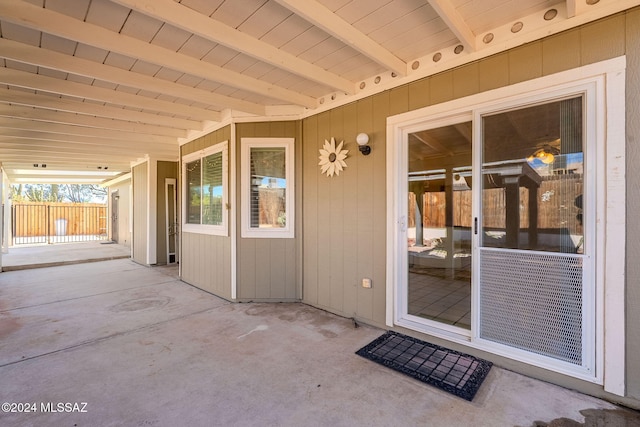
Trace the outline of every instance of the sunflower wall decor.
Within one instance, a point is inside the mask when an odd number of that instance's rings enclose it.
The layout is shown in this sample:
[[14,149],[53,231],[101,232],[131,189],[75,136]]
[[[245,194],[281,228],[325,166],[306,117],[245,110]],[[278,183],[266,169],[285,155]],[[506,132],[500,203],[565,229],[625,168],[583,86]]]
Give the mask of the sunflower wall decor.
[[329,143],[326,139],[323,146],[319,151],[320,155],[319,158],[320,160],[319,165],[321,168],[321,173],[331,177],[334,175],[339,176],[340,172],[347,167],[345,160],[347,156],[348,150],[344,150],[342,149],[344,141],[340,142],[336,148],[336,140],[332,137]]

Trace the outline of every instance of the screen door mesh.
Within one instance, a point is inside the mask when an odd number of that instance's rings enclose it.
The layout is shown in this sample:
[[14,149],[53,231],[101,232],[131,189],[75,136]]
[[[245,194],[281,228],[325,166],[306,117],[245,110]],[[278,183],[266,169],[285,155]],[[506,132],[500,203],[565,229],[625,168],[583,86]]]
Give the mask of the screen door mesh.
[[488,340],[578,365],[582,365],[583,335],[582,329],[583,293],[583,269],[581,256],[574,256],[480,249],[480,337]]

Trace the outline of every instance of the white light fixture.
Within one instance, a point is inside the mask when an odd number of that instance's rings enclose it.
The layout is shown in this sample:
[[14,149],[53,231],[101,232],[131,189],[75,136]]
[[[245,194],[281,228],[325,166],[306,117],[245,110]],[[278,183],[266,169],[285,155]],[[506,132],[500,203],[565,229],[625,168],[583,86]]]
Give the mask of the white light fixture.
[[356,141],[359,147],[359,151],[364,155],[366,155],[370,154],[371,150],[371,148],[368,144],[369,140],[369,136],[365,133],[359,133],[356,138]]

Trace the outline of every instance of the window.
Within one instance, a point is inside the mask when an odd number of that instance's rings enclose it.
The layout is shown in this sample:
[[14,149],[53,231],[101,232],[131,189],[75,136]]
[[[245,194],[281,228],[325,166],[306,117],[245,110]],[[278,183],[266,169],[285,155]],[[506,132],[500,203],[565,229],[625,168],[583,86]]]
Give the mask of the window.
[[227,162],[227,141],[198,152],[183,157],[184,194],[183,199],[183,227],[185,232],[195,232],[219,235],[228,235],[227,220]]
[[293,138],[242,138],[242,178],[241,182],[243,199],[242,208],[242,237],[273,238],[294,238],[294,230],[293,219],[294,215],[293,152]]

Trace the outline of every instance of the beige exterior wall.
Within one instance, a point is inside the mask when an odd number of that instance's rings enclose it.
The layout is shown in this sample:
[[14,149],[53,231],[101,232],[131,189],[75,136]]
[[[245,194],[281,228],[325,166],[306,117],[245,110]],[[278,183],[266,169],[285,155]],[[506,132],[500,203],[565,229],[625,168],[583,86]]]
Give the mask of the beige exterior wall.
[[[640,333],[636,325],[640,324],[640,263],[632,262],[640,256],[640,223],[634,219],[640,209],[640,172],[635,167],[640,159],[640,117],[637,101],[640,97],[640,8],[632,10],[444,72],[308,118],[303,120],[303,255],[303,301],[310,304],[347,317],[352,317],[385,328],[386,199],[385,164],[386,140],[386,120],[389,116],[563,71],[627,54],[627,261],[627,337],[627,403],[637,408],[640,404]],[[491,359],[502,366],[586,392],[616,400],[620,398],[604,393],[602,387],[516,362],[429,337],[433,342]],[[346,140],[346,149],[350,150],[345,173],[338,178],[328,178],[321,175],[318,166],[318,151],[325,139]],[[370,137],[372,152],[367,158],[356,151],[355,135],[365,131]],[[363,276],[373,279],[373,289],[364,289],[359,285]]]
[[[296,141],[296,239],[241,239],[240,234],[240,186],[236,185],[236,195],[230,199],[237,224],[237,300],[280,300],[301,299],[308,304],[385,328],[386,298],[386,121],[389,116],[506,86],[624,55],[627,59],[627,154],[627,180],[626,355],[626,398],[606,394],[600,385],[590,383],[430,337],[433,342],[490,359],[501,366],[602,397],[640,408],[640,332],[636,326],[640,321],[640,263],[632,262],[640,256],[640,222],[634,220],[640,210],[640,171],[635,167],[640,159],[640,113],[637,100],[640,96],[640,7],[632,10],[477,61],[298,121],[271,123],[242,123],[236,127],[235,150],[239,154],[241,137],[294,137]],[[182,235],[182,279],[222,297],[230,298],[232,253],[231,238],[191,234]],[[318,151],[330,137],[345,142],[349,155],[345,172],[338,177],[331,178],[321,175],[318,165]],[[182,147],[183,155],[225,140],[230,140],[231,132],[228,126]],[[354,137],[361,132],[369,133],[372,153],[365,157],[358,152]],[[240,183],[240,154],[229,169]],[[362,278],[372,278],[373,287],[368,290],[361,287]]]
[[[303,123],[303,236],[303,301],[347,317],[356,317],[372,324],[383,325],[385,317],[386,211],[386,162],[385,147],[386,117],[394,113],[389,92],[385,93],[308,118]],[[318,165],[319,148],[333,136],[337,142],[345,141],[344,149],[349,150],[346,170],[338,177],[329,178],[321,174]],[[354,137],[361,131],[370,135],[371,155],[365,156],[359,153]],[[360,282],[363,277],[372,279],[373,287],[369,289],[361,288]]]
[[640,163],[640,105],[638,101],[640,97],[640,8],[636,8],[626,14],[623,27],[616,31],[625,31],[625,43],[627,58],[626,114],[627,126],[626,132],[627,146],[626,156],[627,192],[626,206],[627,222],[626,245],[627,251],[626,266],[626,308],[627,318],[626,323],[627,339],[627,395],[640,401],[640,327],[640,279],[640,262],[640,222],[637,218],[640,211],[640,172],[637,167]]
[[133,248],[132,259],[141,264],[148,264],[147,251],[148,253],[148,166],[148,162],[144,162],[132,168],[132,175],[133,197],[132,205],[133,213]]
[[178,172],[178,163],[169,161],[158,161],[157,164],[157,220],[156,224],[157,232],[157,253],[156,260],[158,265],[163,265],[167,264],[167,246],[166,238],[167,234],[166,219],[166,190],[165,179],[169,178],[173,178],[177,180]]
[[[226,299],[231,299],[231,269],[232,265],[231,248],[231,236],[218,236],[180,232],[181,241],[180,248],[181,276],[182,280],[188,283]],[[181,147],[181,157],[227,140],[231,145],[231,126],[226,127],[190,142]],[[178,182],[179,194],[179,206],[182,206],[183,182]],[[182,168],[182,160],[177,167]]]
[[[298,185],[296,197],[296,207],[295,238],[241,238],[239,226],[237,233],[237,278],[238,300],[269,301],[283,301],[300,299],[299,287],[301,271],[300,251],[302,218],[300,211],[302,194]],[[300,126],[299,120],[289,122],[273,122],[242,124],[238,124],[236,128],[236,152],[240,153],[241,139],[248,137],[289,137],[295,139],[296,172],[296,182],[300,182],[301,172],[299,168],[302,150]],[[237,224],[241,224],[241,209],[242,197],[240,185],[236,185],[235,212]],[[236,181],[240,184],[242,172],[240,166],[241,160],[238,154],[235,165]]]
[[[117,191],[119,196],[118,203],[118,218],[117,222],[118,230],[118,234],[117,243],[127,247],[131,247],[131,225],[130,221],[131,217],[130,213],[131,207],[131,202],[130,198],[131,192],[131,180],[129,179],[109,187],[109,198],[110,214],[112,209],[111,200],[111,194]],[[110,233],[111,233],[111,215],[109,215],[109,221]],[[110,234],[110,238],[114,237]]]

